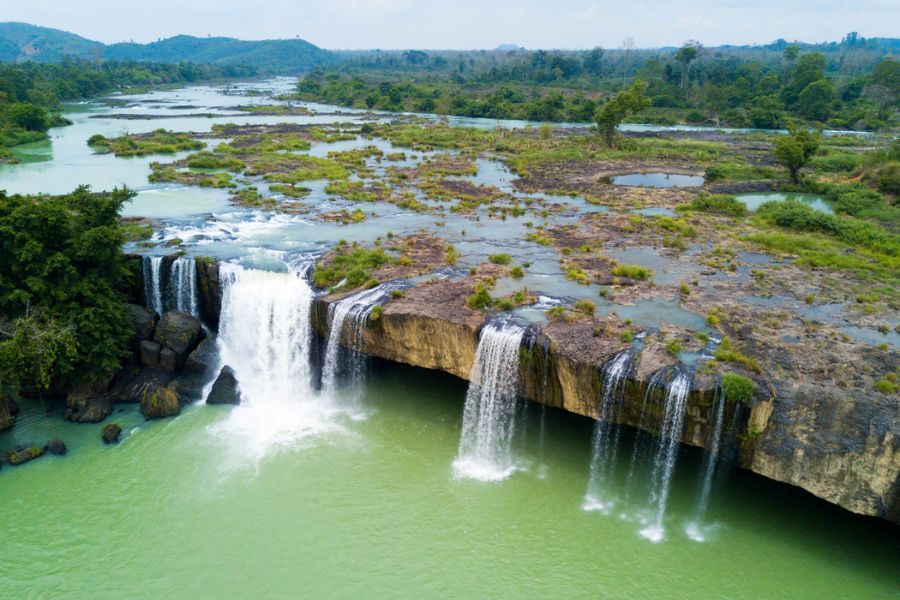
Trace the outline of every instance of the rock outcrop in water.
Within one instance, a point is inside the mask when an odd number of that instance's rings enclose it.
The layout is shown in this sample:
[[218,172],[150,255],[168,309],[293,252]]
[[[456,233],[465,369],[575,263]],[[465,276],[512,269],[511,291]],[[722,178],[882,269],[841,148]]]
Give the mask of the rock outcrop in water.
[[206,403],[212,405],[220,405],[224,404],[233,405],[238,405],[241,401],[238,385],[234,370],[228,366],[223,367],[213,385],[206,399]]

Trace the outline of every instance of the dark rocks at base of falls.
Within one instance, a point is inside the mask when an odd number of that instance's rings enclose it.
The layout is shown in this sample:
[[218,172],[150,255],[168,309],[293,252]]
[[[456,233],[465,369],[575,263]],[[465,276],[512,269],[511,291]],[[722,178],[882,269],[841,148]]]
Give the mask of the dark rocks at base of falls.
[[51,453],[50,454],[58,456],[65,455],[67,452],[67,448],[64,442],[63,442],[57,438],[52,438],[54,439],[49,440],[46,446],[46,450]]
[[[115,403],[140,403],[142,413],[147,418],[161,418],[178,414],[182,405],[201,398],[204,384],[209,380],[213,366],[217,363],[215,340],[207,340],[202,324],[197,318],[181,311],[170,311],[159,317],[154,311],[135,305],[129,305],[132,322],[132,338],[129,343],[130,356],[119,372],[70,388],[66,395],[66,419],[81,423],[103,421],[112,413]],[[0,402],[0,429],[4,423],[5,413]]]
[[114,444],[119,442],[121,433],[121,427],[117,424],[106,424],[102,429],[101,436],[104,444]]
[[0,390],[0,431],[12,428],[15,423],[15,416],[18,412],[18,407],[13,399]]
[[[153,341],[160,346],[159,365],[154,365],[171,371],[182,368],[188,356],[197,346],[205,336],[201,322],[194,317],[186,313],[178,311],[169,311],[161,318],[154,331]],[[164,354],[165,350],[169,350],[168,357]],[[163,366],[163,359],[167,364]]]
[[225,366],[221,370],[206,399],[206,403],[212,405],[240,405],[241,399],[238,384],[234,371],[231,367]]

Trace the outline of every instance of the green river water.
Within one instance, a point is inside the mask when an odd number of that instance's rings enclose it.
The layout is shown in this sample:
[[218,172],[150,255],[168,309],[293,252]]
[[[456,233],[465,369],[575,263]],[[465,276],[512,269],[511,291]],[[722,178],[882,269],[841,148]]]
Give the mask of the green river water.
[[[26,404],[14,430],[0,434],[0,449],[60,437],[70,447],[66,457],[48,456],[22,467],[0,469],[0,598],[244,598],[248,597],[523,598],[900,598],[900,539],[897,528],[884,521],[857,517],[802,492],[735,469],[718,478],[702,526],[704,542],[685,533],[693,522],[700,482],[701,452],[687,449],[679,457],[665,521],[666,537],[655,545],[638,534],[646,503],[641,489],[628,488],[625,478],[631,455],[627,431],[608,494],[616,503],[605,513],[582,508],[588,483],[592,422],[531,404],[516,430],[514,454],[520,469],[502,482],[455,480],[451,466],[458,450],[466,383],[447,375],[378,362],[370,366],[353,418],[336,414],[304,432],[270,429],[265,406],[231,408],[191,405],[174,419],[145,422],[134,405],[119,405],[110,420],[124,426],[121,444],[103,446],[99,426],[63,422],[60,402]],[[164,219],[184,214],[173,226],[197,226],[230,209],[220,193],[147,185],[147,160],[124,161],[91,155],[83,142],[90,133],[209,126],[201,120],[126,123],[74,118],[76,124],[54,141],[53,160],[0,168],[0,190],[65,192],[96,171],[98,188],[124,181],[142,191],[131,210]],[[253,254],[271,244],[302,243],[300,232],[315,226],[297,223],[208,242],[224,254]],[[35,148],[37,158],[48,158],[48,148]],[[638,477],[649,467],[639,460]],[[320,230],[308,238],[328,239]]]

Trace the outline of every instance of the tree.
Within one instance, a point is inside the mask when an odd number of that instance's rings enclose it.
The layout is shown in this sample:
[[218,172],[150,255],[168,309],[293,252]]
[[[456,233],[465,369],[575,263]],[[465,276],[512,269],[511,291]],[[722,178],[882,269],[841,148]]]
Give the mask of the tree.
[[595,120],[602,135],[606,147],[614,147],[616,128],[623,122],[626,117],[639,112],[650,106],[650,100],[644,96],[647,86],[643,81],[635,81],[630,87],[620,92],[600,107],[595,114]]
[[697,57],[699,53],[700,44],[695,41],[688,41],[676,52],[675,57],[676,60],[682,63],[682,80],[681,87],[686,89],[687,81],[689,80],[689,76],[691,64]]
[[830,112],[831,104],[834,99],[834,89],[832,85],[828,80],[822,79],[811,83],[801,92],[798,98],[796,106],[798,112],[802,115],[810,119],[818,121],[823,121],[828,118]]
[[599,47],[596,47],[586,53],[583,62],[583,69],[587,72],[595,76],[600,76],[602,73],[602,61],[604,53],[603,49]]
[[779,137],[774,141],[773,153],[777,160],[788,169],[791,181],[799,184],[799,172],[808,162],[818,148],[820,141],[820,133],[798,128],[791,128],[788,135]]
[[[118,369],[131,331],[124,291],[128,277],[121,249],[124,239],[118,214],[124,202],[133,196],[128,190],[115,190],[110,193],[92,193],[84,186],[65,196],[9,196],[0,191],[0,319],[6,331],[21,340],[62,339],[61,331],[70,331],[77,347],[77,357],[68,351],[55,351],[53,365],[41,362],[35,372],[45,384],[43,373],[50,368],[55,382],[86,381]],[[32,363],[28,343],[6,348],[5,364]],[[71,344],[59,341],[59,348],[71,348]]]
[[624,90],[627,81],[629,64],[630,64],[630,59],[635,47],[635,43],[633,37],[628,37],[623,41],[622,48],[624,52],[623,67],[623,81],[622,85]]

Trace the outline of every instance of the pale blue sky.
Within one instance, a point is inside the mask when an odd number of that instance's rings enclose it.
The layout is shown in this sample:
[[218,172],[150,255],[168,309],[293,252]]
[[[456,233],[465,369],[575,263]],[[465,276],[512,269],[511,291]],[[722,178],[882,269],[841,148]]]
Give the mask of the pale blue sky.
[[638,47],[677,45],[690,38],[707,45],[766,43],[778,38],[816,42],[838,40],[849,30],[870,38],[900,36],[900,3],[896,0],[621,0],[613,2],[606,0],[318,0],[0,0],[0,20],[21,21],[63,29],[106,43],[131,39],[144,42],[181,33],[203,36],[209,34],[251,39],[299,36],[328,49],[354,48],[492,48],[502,43],[514,43],[530,48],[557,48],[618,47],[626,37],[632,37]]

